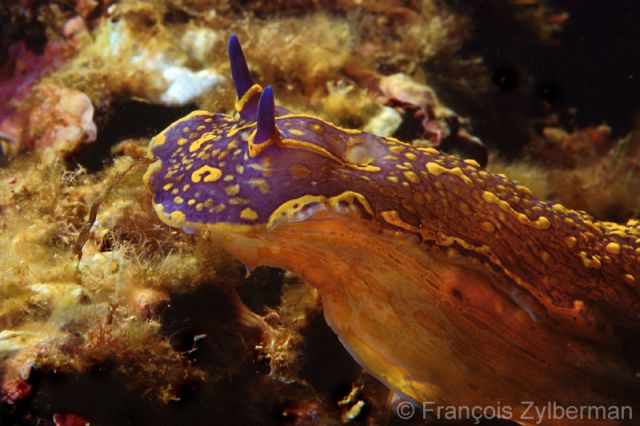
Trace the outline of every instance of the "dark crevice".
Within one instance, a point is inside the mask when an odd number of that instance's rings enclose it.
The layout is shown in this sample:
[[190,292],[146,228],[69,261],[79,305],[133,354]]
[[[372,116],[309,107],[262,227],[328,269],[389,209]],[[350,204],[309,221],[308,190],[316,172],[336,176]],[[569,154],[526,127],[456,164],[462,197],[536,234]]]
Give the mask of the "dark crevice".
[[277,309],[281,301],[282,288],[285,282],[285,271],[279,268],[263,267],[257,267],[237,288],[238,294],[249,309],[260,314],[266,313],[265,309]]
[[614,3],[604,2],[584,2],[577,0],[545,2],[559,12],[567,12],[568,18],[551,43],[542,41],[532,28],[514,18],[518,5],[505,5],[504,1],[481,0],[474,2],[451,1],[461,13],[470,14],[473,24],[473,36],[460,53],[461,57],[481,56],[486,67],[487,78],[493,85],[485,94],[456,93],[456,89],[443,78],[438,78],[439,66],[437,61],[429,65],[440,87],[438,93],[445,103],[464,116],[473,117],[473,134],[509,158],[518,156],[531,138],[529,132],[531,119],[542,119],[556,113],[562,126],[568,129],[599,124],[605,122],[612,126],[615,136],[623,135],[632,130],[640,110],[636,101],[640,96],[640,75],[634,64],[640,63],[640,44],[629,41],[640,39],[640,11],[635,0],[622,0]]
[[[361,368],[358,364],[349,354],[341,344],[336,335],[326,323],[321,312],[309,316],[307,326],[301,331],[305,338],[302,344],[301,352],[309,355],[300,360],[301,364],[300,377],[315,389],[327,392],[324,396],[336,403],[346,396],[361,373]],[[329,370],[326,366],[331,366]]]
[[111,147],[127,138],[151,138],[173,122],[196,108],[193,104],[182,107],[170,107],[133,100],[116,101],[110,106],[109,113],[101,115],[97,112],[95,120],[99,129],[97,140],[93,143],[82,145],[71,161],[81,165],[91,172],[98,171],[111,161]]

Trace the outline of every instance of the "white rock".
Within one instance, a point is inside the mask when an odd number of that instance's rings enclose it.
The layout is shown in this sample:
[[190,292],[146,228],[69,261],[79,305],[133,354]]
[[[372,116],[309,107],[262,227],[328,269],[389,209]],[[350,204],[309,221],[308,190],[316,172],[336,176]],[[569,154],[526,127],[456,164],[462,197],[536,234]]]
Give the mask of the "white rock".
[[164,70],[163,76],[168,85],[167,89],[161,94],[160,99],[164,104],[180,106],[184,105],[194,100],[213,87],[223,81],[223,77],[211,70],[205,69],[195,72],[187,68],[178,66],[172,66]]
[[389,107],[383,107],[381,111],[368,122],[364,129],[366,131],[382,137],[390,136],[398,129],[401,124],[403,119],[401,114],[393,108]]
[[207,28],[190,28],[185,31],[180,40],[180,47],[192,58],[204,63],[207,59],[207,57],[211,51],[220,39],[218,32]]

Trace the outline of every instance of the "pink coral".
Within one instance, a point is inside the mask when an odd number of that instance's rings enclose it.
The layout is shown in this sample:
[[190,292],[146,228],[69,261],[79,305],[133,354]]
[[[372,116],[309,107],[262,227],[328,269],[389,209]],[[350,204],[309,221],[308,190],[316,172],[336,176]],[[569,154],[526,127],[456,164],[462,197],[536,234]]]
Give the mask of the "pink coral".
[[76,90],[51,84],[39,84],[33,91],[29,109],[9,116],[0,125],[0,132],[6,134],[11,139],[14,151],[29,149],[44,150],[51,147],[54,154],[64,156],[73,151],[82,143],[89,143],[95,141],[97,136],[97,129],[93,120],[94,108],[89,98],[83,93]]

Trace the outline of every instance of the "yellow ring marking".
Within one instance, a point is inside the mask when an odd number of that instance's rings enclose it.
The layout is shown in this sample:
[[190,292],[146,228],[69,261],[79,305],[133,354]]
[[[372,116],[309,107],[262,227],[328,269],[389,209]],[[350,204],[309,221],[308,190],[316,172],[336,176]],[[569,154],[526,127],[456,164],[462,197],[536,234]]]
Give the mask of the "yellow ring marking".
[[[193,172],[191,176],[191,180],[195,183],[199,183],[202,179],[205,182],[214,182],[220,179],[223,173],[220,169],[208,165],[204,165],[198,169]],[[204,174],[204,179],[202,178]]]

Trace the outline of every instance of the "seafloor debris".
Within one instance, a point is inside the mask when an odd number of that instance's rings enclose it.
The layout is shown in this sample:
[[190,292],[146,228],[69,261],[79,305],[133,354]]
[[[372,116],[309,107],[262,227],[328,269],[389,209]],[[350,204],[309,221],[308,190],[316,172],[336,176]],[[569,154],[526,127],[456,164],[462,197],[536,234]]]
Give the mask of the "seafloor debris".
[[461,117],[441,103],[432,89],[424,84],[420,84],[405,74],[400,73],[387,76],[380,79],[379,88],[382,93],[382,100],[385,105],[390,106],[401,113],[404,119],[394,132],[395,136],[402,140],[412,140],[416,145],[437,147],[446,152],[455,153],[466,158],[476,159],[482,167],[486,166],[488,157],[487,149],[479,139],[471,135],[469,121]]

